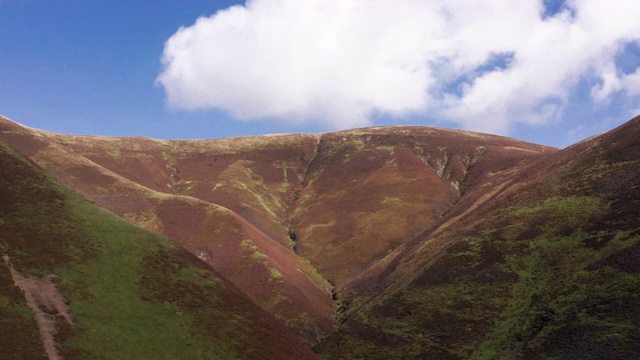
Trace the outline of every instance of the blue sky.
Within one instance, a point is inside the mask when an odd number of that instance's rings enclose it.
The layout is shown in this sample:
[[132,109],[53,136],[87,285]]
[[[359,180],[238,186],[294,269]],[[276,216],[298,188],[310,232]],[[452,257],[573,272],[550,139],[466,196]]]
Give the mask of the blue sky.
[[28,126],[61,133],[148,137],[164,139],[213,138],[274,133],[316,132],[373,125],[422,125],[474,130],[501,134],[528,141],[562,147],[614,127],[640,113],[640,27],[640,5],[620,0],[603,12],[597,2],[528,1],[477,1],[478,9],[463,2],[398,2],[379,0],[364,7],[353,1],[256,0],[250,3],[219,1],[0,0],[0,114]]

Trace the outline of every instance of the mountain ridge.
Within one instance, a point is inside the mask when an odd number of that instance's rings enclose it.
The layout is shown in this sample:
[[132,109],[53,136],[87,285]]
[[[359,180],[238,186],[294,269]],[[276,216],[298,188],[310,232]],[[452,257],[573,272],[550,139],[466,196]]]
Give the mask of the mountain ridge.
[[[622,127],[563,149],[558,149],[493,135],[425,127],[376,127],[317,134],[288,134],[205,140],[156,140],[138,137],[116,138],[54,134],[22,126],[0,117],[0,141],[11,146],[72,189],[132,223],[167,236],[238,287],[252,301],[294,331],[323,357],[414,358],[454,358],[506,356],[497,347],[508,347],[514,356],[532,356],[534,348],[556,357],[546,345],[553,337],[538,330],[540,309],[528,313],[527,296],[536,296],[558,315],[547,332],[558,333],[558,318],[582,330],[586,325],[568,319],[572,312],[559,309],[549,296],[523,292],[523,283],[537,281],[552,294],[568,294],[568,305],[577,306],[563,282],[539,269],[549,264],[539,258],[555,246],[583,257],[584,265],[557,258],[559,269],[599,284],[592,259],[633,252],[637,229],[621,230],[619,222],[607,220],[598,234],[592,228],[608,216],[625,220],[628,228],[639,217],[632,206],[624,206],[608,197],[625,196],[635,205],[638,146],[639,118],[632,119]],[[630,292],[638,283],[619,272],[634,266],[622,255],[617,255],[616,266],[601,265],[618,275],[613,282]],[[524,328],[515,328],[500,320],[500,311],[525,322]],[[607,342],[627,355],[634,353],[625,341]],[[421,297],[443,310],[415,305]],[[519,337],[515,340],[496,331],[501,326]],[[446,293],[469,300],[443,301]],[[478,319],[464,307],[482,309]],[[602,331],[618,332],[623,328],[614,326]],[[584,251],[582,239],[595,249]],[[477,298],[483,290],[490,295],[483,300]],[[590,351],[607,355],[601,346]],[[594,331],[576,330],[590,336]],[[452,329],[439,329],[444,323]],[[616,181],[602,182],[612,176]]]

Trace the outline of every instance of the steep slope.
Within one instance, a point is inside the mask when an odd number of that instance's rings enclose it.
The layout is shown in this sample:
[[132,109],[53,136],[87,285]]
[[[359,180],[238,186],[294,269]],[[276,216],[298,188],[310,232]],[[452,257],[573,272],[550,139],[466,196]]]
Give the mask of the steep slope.
[[286,135],[198,141],[159,141],[143,138],[111,138],[54,134],[24,127],[5,119],[0,119],[0,138],[84,196],[135,224],[168,236],[225,276],[260,306],[280,319],[308,341],[314,342],[331,332],[335,323],[333,297],[342,296],[342,287],[405,242],[463,203],[492,189],[491,183],[555,149],[497,136],[419,127],[371,128],[317,135]]
[[[54,134],[27,128],[0,117],[0,140],[82,195],[136,225],[165,235],[195,256],[182,252],[157,236],[132,228],[79,200],[70,205],[10,200],[4,201],[8,218],[0,214],[0,228],[10,223],[9,229],[28,229],[29,235],[16,243],[9,237],[0,238],[5,249],[3,281],[3,315],[19,326],[26,347],[15,350],[42,352],[37,326],[51,328],[50,316],[40,310],[35,322],[28,307],[34,300],[29,294],[54,293],[57,287],[69,303],[69,311],[58,297],[47,306],[62,315],[54,317],[62,335],[53,336],[64,354],[98,349],[96,341],[74,330],[100,296],[95,279],[82,283],[77,273],[87,273],[84,258],[96,273],[121,275],[112,271],[120,261],[151,276],[128,284],[118,296],[135,298],[132,310],[151,316],[168,309],[188,320],[202,315],[231,326],[231,330],[203,328],[173,340],[164,340],[172,350],[182,349],[180,341],[192,336],[192,349],[208,356],[258,356],[243,342],[270,326],[284,341],[265,335],[267,341],[278,341],[293,351],[274,358],[309,357],[280,325],[287,326],[311,345],[327,335],[315,348],[324,358],[634,358],[640,353],[638,256],[640,183],[640,119],[634,119],[621,128],[561,150],[492,135],[419,127],[380,127],[313,135],[285,135],[214,140],[160,141],[143,138],[111,138]],[[58,240],[66,260],[56,260],[55,250],[29,250],[24,239],[43,237],[45,232]],[[231,344],[231,334],[249,323],[242,319],[223,317],[210,306],[256,321],[245,339]],[[7,199],[31,181],[40,189],[49,188],[38,180],[12,178],[6,171]],[[241,296],[237,310],[216,296],[208,304],[190,291],[223,294],[231,299]],[[64,245],[68,239],[83,239],[75,230],[109,246]],[[161,348],[152,338],[133,338],[148,345],[136,350],[154,352]],[[10,282],[35,289],[24,298]],[[33,220],[16,214],[12,203],[21,203],[19,214],[34,212]],[[219,335],[217,346],[197,334]],[[50,267],[27,266],[27,259],[37,264],[55,261]],[[147,323],[140,317],[131,328],[140,329]],[[79,207],[72,216],[57,210],[63,209]],[[7,159],[20,157],[4,146]],[[94,325],[105,331],[113,331],[102,323]],[[258,311],[252,303],[279,319]],[[334,333],[335,317],[342,323]],[[49,219],[36,227],[38,217]],[[64,195],[70,192],[55,184]]]
[[[165,157],[154,148],[164,144],[152,140],[128,139],[96,139],[93,143],[86,138],[77,139],[23,127],[6,119],[0,119],[0,140],[12,146],[83,196],[135,224],[166,235],[218,271],[260,306],[274,315],[308,341],[316,341],[319,337],[332,331],[334,324],[334,306],[331,300],[330,288],[308,263],[295,255],[290,247],[273,240],[239,215],[226,208],[194,197],[170,194],[171,183],[166,183],[160,169],[168,169],[155,161]],[[72,150],[72,146],[91,148],[91,144],[107,155],[100,158],[108,164],[109,155],[117,151],[126,154],[128,150],[138,151],[137,156],[122,156],[125,163],[136,157],[142,162],[135,164],[149,173],[141,175],[144,184],[166,191],[159,192],[128,179],[88,159]],[[128,166],[118,167],[124,175],[134,176],[134,171]],[[114,145],[111,149],[103,147],[106,141]]]
[[107,358],[112,359],[135,358],[177,359],[210,358],[283,358],[298,359],[315,357],[305,344],[271,315],[258,307],[232,284],[192,255],[161,236],[136,227],[89,202],[66,188],[0,141],[0,250],[2,257],[0,268],[0,342],[3,358]]
[[318,137],[314,135],[279,135],[210,140],[168,141],[158,141],[140,137],[116,138],[66,135],[45,133],[47,137],[99,165],[125,178],[150,189],[169,194],[178,194],[193,197],[225,207],[240,215],[274,240],[289,247],[289,238],[286,225],[287,219],[286,212],[295,188],[300,181],[317,145]]
[[468,132],[420,127],[379,127],[323,134],[317,151],[301,185],[292,213],[291,228],[296,237],[296,250],[302,255],[309,258],[319,271],[335,284],[338,290],[362,272],[451,210],[461,197],[477,187],[477,183],[486,181],[483,176],[498,178],[501,172],[511,171],[555,150],[551,148],[502,137]]
[[142,138],[111,138],[54,134],[23,127],[6,119],[0,119],[0,137],[79,193],[135,224],[168,236],[220,272],[262,307],[276,316],[311,342],[332,331],[335,321],[331,293],[339,293],[344,285],[452,209],[454,204],[470,196],[471,190],[486,189],[475,185],[489,175],[494,180],[503,172],[512,171],[555,149],[501,137],[458,131],[413,127],[363,129],[319,135],[287,135],[199,141],[158,141]]
[[487,173],[453,209],[429,229],[396,250],[346,287],[341,311],[345,322],[315,349],[325,358],[429,358],[438,359],[487,358],[533,359],[540,358],[636,358],[640,352],[640,261],[640,118],[635,118],[620,128],[549,155],[515,171],[505,171],[493,183]]

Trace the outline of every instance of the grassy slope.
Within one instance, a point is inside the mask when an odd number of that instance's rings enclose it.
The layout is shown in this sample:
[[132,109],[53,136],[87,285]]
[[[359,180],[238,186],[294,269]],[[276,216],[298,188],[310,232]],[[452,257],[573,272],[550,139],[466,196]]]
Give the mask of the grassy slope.
[[370,296],[366,304],[356,298],[350,309],[350,317],[338,330],[316,348],[322,356],[328,358],[474,358],[479,359],[510,358],[636,358],[640,350],[640,267],[640,175],[640,119],[635,119],[621,128],[552,155],[534,164],[516,176],[490,199],[442,230],[425,234],[406,246],[386,268],[386,288],[378,295]]
[[[137,225],[165,235],[206,262],[247,295],[257,304],[291,327],[307,341],[313,342],[334,328],[333,305],[328,287],[309,264],[295,255],[289,246],[280,244],[259,231],[245,220],[227,209],[193,197],[157,192],[150,188],[168,189],[167,180],[172,187],[184,182],[179,176],[168,179],[157,170],[164,167],[163,143],[147,139],[127,138],[78,137],[58,135],[27,128],[0,118],[0,138],[68,186],[99,205]],[[191,141],[184,145],[184,151],[193,156],[195,162],[202,158],[201,151],[217,151],[210,141],[199,142]],[[171,172],[188,175],[192,171],[180,163],[185,154],[170,154]],[[241,246],[243,240],[250,240],[262,256],[258,258]],[[200,179],[209,184],[211,173],[205,156]],[[146,180],[143,186],[125,177],[134,178],[139,175]],[[122,176],[94,162],[99,161],[118,171],[122,171]],[[91,155],[92,161],[78,154],[86,152]],[[283,169],[276,169],[282,177]],[[286,230],[282,230],[287,244]],[[259,143],[270,143],[262,138]],[[136,175],[135,168],[140,169],[140,174]]]
[[[69,358],[101,357],[118,359],[165,358],[259,358],[264,356],[297,358],[313,356],[302,342],[276,322],[274,318],[258,308],[232,285],[212,272],[186,251],[179,249],[165,238],[133,226],[67,190],[7,147],[0,144],[0,248],[22,275],[38,278],[51,274],[59,276],[57,284],[76,319],[76,328],[58,322],[58,342],[63,356]],[[43,352],[33,314],[13,284],[5,266],[0,269],[0,335],[4,353],[17,358],[36,358]]]

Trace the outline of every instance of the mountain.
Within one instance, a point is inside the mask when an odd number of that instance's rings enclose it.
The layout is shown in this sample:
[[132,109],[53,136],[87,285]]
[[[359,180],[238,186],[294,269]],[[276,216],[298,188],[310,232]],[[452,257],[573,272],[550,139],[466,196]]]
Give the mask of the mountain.
[[168,359],[219,358],[315,358],[307,345],[228,281],[197,258],[165,237],[134,226],[84,199],[64,186],[6,145],[0,143],[0,249],[3,261],[0,273],[0,342],[4,359],[36,359],[47,355],[49,359],[68,358],[102,358],[123,359],[164,358]]
[[[640,117],[612,131],[543,157],[492,182],[485,182],[431,227],[406,243],[350,284],[345,304],[346,320],[337,331],[318,345],[317,350],[324,357],[369,358],[450,358],[490,359],[585,358],[637,358],[640,353],[640,245]],[[481,186],[488,186],[490,190],[480,192]]]
[[[279,135],[210,140],[156,140],[138,137],[118,138],[56,134],[29,128],[0,117],[0,143],[4,152],[0,239],[6,267],[0,310],[20,324],[23,348],[42,353],[39,326],[15,283],[15,273],[25,282],[40,283],[68,305],[56,319],[51,338],[64,357],[119,356],[115,350],[92,341],[110,331],[132,343],[149,344],[138,350],[156,354],[187,348],[197,357],[313,358],[312,348],[321,358],[453,358],[636,358],[639,353],[638,281],[640,117],[621,127],[562,150],[492,135],[424,127],[379,127],[310,135]],[[161,333],[154,312],[178,315],[180,329]],[[124,301],[131,301],[131,317],[114,314],[90,315],[99,298],[105,298],[100,309],[125,308]],[[53,203],[37,193],[43,189],[56,189]],[[145,340],[132,335],[133,329],[148,329]],[[16,179],[17,163],[31,173]],[[124,291],[116,296],[102,296],[117,287]],[[0,342],[16,343],[0,334]]]

